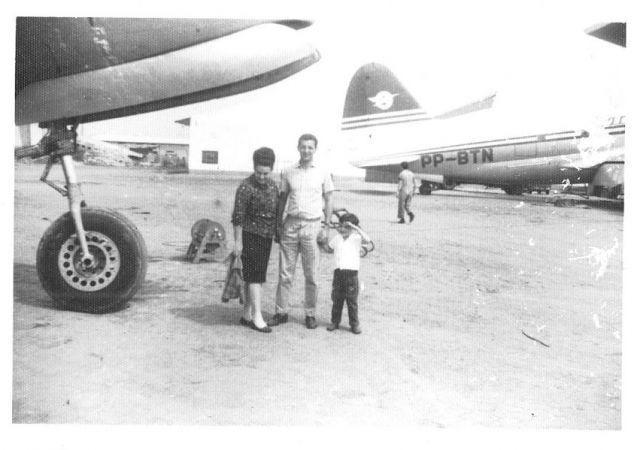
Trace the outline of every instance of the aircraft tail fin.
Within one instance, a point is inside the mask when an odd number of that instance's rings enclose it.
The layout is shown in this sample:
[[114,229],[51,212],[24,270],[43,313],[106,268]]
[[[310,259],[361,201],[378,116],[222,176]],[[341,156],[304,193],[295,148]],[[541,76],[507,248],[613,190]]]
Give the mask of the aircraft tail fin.
[[415,99],[386,66],[378,63],[370,63],[361,67],[353,76],[348,88],[344,106],[342,128],[344,130],[369,126],[428,119],[427,115]]

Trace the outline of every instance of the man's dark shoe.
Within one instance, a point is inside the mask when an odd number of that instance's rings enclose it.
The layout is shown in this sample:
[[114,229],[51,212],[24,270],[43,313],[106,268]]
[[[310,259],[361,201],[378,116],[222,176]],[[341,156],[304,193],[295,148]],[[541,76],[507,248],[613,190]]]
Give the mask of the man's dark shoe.
[[409,215],[409,221],[412,222],[413,222],[414,218],[415,218],[415,214],[411,212],[407,214]]
[[403,219],[401,219],[397,222],[400,224],[404,224],[405,222],[405,220]]
[[326,328],[329,331],[333,331],[338,329],[340,324],[332,323]]
[[288,320],[288,314],[284,314],[276,313],[268,322],[267,320],[267,325],[272,327],[281,324],[286,323]]
[[308,316],[305,319],[305,323],[307,328],[310,329],[315,329],[317,326],[317,322],[315,318],[316,317]]
[[358,325],[352,325],[351,328],[352,333],[355,334],[360,334],[362,332],[360,326]]

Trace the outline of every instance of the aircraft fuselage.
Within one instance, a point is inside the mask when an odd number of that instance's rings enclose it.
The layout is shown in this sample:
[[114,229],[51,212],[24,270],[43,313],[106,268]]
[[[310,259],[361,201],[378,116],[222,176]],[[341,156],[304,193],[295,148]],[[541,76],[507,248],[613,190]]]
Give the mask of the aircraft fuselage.
[[[624,118],[611,119],[610,124],[592,134],[585,130],[574,130],[544,134],[535,134],[513,138],[479,141],[456,145],[448,145],[412,151],[407,157],[410,169],[420,178],[426,181],[451,185],[464,183],[500,187],[516,186],[522,188],[563,183],[590,183],[601,165],[607,163],[619,164],[624,162],[625,125]],[[367,170],[367,179],[371,181],[394,181],[398,171],[397,164],[372,165],[363,160],[354,163]]]
[[492,186],[543,184],[555,184],[568,180],[572,183],[590,182],[596,169],[583,167],[584,162],[591,158],[597,158],[603,162],[621,162],[624,143],[624,128],[620,135],[616,129],[608,134],[614,136],[610,145],[603,149],[580,148],[584,139],[588,137],[586,133],[572,136],[571,133],[559,133],[521,138],[521,142],[489,142],[443,150],[436,149],[425,152],[414,165],[415,173],[438,174],[458,183],[474,183]]

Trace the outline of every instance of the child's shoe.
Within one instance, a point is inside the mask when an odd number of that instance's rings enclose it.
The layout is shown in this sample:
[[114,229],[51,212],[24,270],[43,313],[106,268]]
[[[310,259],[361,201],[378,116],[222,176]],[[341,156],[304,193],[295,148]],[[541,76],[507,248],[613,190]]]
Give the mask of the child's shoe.
[[360,334],[362,332],[360,327],[357,323],[356,325],[352,325],[351,328],[352,333],[356,334]]
[[333,331],[338,329],[339,328],[339,324],[333,323],[326,327],[327,331]]

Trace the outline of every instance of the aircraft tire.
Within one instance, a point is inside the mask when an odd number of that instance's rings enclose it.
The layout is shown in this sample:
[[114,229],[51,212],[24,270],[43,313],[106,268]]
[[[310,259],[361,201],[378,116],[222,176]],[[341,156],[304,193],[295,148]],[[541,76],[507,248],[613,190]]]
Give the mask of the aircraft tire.
[[82,208],[81,213],[90,252],[94,257],[94,265],[87,270],[82,268],[79,263],[81,251],[72,217],[69,211],[51,224],[42,237],[37,250],[36,265],[39,278],[43,287],[59,308],[73,311],[99,314],[119,310],[132,298],[144,282],[147,266],[147,251],[143,238],[133,223],[120,213],[111,210],[96,208]]
[[450,181],[448,180],[442,185],[444,190],[452,190],[459,184],[454,181]]
[[504,187],[503,189],[507,195],[522,195],[524,191],[523,187],[517,186],[507,186],[509,187]]
[[419,193],[422,195],[430,195],[432,191],[431,187],[428,183],[424,183],[419,186]]

